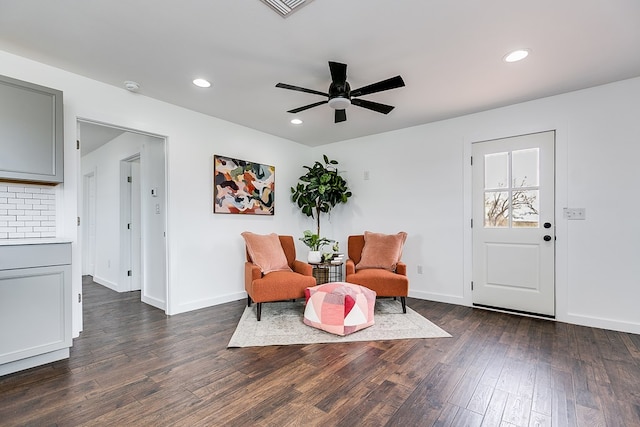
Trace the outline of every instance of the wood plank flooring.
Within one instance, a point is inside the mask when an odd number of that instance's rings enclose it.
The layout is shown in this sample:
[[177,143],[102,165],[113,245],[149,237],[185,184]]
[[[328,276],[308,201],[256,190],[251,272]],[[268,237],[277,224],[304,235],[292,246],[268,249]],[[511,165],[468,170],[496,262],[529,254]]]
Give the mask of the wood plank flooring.
[[84,332],[75,341],[69,359],[0,378],[0,426],[425,426],[640,426],[640,336],[408,298],[408,305],[453,335],[454,338],[231,349],[225,348],[245,307],[245,300],[169,317],[159,310],[141,303],[139,292],[119,294],[85,279],[84,288]]

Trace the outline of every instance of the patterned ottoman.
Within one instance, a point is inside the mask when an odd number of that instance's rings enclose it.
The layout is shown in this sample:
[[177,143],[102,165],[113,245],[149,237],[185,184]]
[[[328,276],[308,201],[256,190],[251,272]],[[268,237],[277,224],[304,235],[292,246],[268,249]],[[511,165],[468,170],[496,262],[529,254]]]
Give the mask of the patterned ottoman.
[[333,282],[307,288],[305,292],[306,298],[306,304],[303,321],[307,325],[335,334],[343,336],[365,328],[374,324],[374,311],[376,296],[376,292],[365,287],[344,282]]

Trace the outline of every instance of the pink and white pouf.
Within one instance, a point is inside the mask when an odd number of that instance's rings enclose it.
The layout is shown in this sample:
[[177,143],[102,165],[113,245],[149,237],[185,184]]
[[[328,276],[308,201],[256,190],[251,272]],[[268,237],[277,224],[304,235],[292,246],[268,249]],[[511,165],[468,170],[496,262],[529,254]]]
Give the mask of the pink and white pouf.
[[307,325],[335,334],[343,336],[365,328],[374,324],[374,311],[376,296],[376,292],[362,286],[344,282],[333,282],[307,288],[305,292],[306,298],[306,304],[303,321]]

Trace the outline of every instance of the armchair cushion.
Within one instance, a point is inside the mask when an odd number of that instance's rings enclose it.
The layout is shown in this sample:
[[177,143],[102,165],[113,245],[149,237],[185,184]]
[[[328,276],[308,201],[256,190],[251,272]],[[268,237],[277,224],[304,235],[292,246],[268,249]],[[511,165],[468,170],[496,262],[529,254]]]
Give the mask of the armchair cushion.
[[292,271],[290,267],[286,256],[279,238],[277,234],[273,233],[266,235],[261,235],[248,232],[241,233],[245,241],[247,251],[253,263],[260,267],[263,274],[267,274],[274,271]]
[[407,232],[400,232],[393,235],[389,235],[364,231],[364,246],[362,250],[362,255],[359,261],[355,266],[356,270],[371,269],[383,269],[391,271],[395,271],[402,254],[402,250],[407,236]]

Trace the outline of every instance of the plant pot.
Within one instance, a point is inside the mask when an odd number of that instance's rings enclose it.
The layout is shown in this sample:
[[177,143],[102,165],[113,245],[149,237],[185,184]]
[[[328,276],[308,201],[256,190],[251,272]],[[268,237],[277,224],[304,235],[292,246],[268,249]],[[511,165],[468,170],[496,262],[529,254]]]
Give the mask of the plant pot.
[[308,256],[308,262],[311,263],[321,263],[322,259],[322,256],[321,251],[309,251]]

